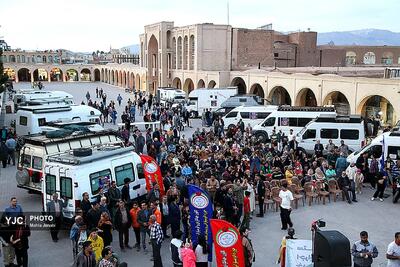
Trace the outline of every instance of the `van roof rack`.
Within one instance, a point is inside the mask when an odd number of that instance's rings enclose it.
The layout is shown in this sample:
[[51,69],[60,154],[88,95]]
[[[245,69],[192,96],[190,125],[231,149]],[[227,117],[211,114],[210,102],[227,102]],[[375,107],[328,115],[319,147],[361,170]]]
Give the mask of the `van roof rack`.
[[70,105],[39,105],[35,106],[24,106],[19,108],[19,110],[29,111],[35,114],[44,113],[48,113],[66,111],[71,111],[72,109]]
[[315,120],[315,122],[322,122],[341,123],[360,123],[364,120],[363,119],[361,116],[357,115],[343,116],[344,115],[332,116],[328,116],[325,114],[321,114],[321,116],[317,117]]
[[332,107],[317,107],[299,106],[294,106],[282,105],[278,107],[278,111],[309,111],[330,112],[334,112],[336,108]]

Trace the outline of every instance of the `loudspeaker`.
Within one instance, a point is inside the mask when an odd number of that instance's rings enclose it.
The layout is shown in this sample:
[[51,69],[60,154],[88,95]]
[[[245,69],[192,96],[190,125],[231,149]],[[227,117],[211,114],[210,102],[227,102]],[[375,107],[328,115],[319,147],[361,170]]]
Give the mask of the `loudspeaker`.
[[316,230],[313,244],[314,248],[313,259],[314,267],[352,267],[350,248],[350,242],[346,236],[337,231],[324,231]]

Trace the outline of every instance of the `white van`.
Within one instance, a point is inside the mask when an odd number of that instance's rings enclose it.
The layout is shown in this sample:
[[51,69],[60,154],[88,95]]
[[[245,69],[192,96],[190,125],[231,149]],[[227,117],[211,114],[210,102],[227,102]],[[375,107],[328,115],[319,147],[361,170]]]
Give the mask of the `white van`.
[[121,189],[124,183],[124,179],[128,178],[131,180],[129,193],[132,200],[142,201],[147,195],[145,178],[143,170],[140,156],[134,152],[134,147],[115,147],[105,146],[89,150],[85,150],[85,154],[80,150],[74,150],[64,153],[52,155],[48,157],[48,162],[44,165],[43,196],[43,208],[46,212],[46,204],[52,200],[52,194],[57,192],[61,198],[66,197],[68,201],[67,207],[63,209],[62,216],[68,220],[73,218],[76,208],[79,207],[84,192],[88,192],[90,201],[95,201],[102,187],[103,192],[107,192],[111,181],[116,181],[117,187]]
[[181,103],[185,101],[187,97],[187,96],[186,92],[180,89],[169,87],[159,87],[157,90],[157,98],[160,102],[160,103],[164,104],[167,102],[177,103]]
[[246,127],[250,124],[251,128],[252,127],[261,122],[266,118],[273,112],[278,109],[278,106],[269,105],[265,106],[259,105],[261,106],[242,106],[235,108],[229,112],[223,117],[224,125],[225,129],[227,129],[236,126],[238,122],[242,119]]
[[104,130],[100,132],[90,132],[77,134],[74,132],[68,135],[56,138],[52,138],[42,134],[25,137],[23,140],[24,144],[20,150],[16,175],[17,187],[25,189],[31,192],[35,192],[42,193],[42,183],[44,168],[47,161],[47,156],[80,148],[89,148],[106,145],[124,147],[124,141],[119,137],[117,132],[110,130]]
[[199,88],[194,90],[189,93],[188,99],[188,103],[186,108],[190,113],[192,117],[196,117],[201,116],[206,109],[214,111],[221,107],[222,103],[229,98],[237,94],[237,87],[229,87],[225,88]]
[[273,130],[276,129],[277,133],[280,129],[287,137],[289,134],[291,129],[293,129],[293,133],[294,135],[301,131],[310,121],[324,114],[332,116],[336,116],[336,113],[334,107],[303,107],[281,106],[273,112],[264,120],[258,124],[253,127],[253,132],[254,136],[263,142],[267,141],[271,135]]
[[[394,131],[390,132],[386,132],[378,136],[370,142],[371,143],[357,151],[354,152],[347,157],[347,161],[350,163],[356,163],[357,159],[361,156],[366,152],[368,153],[370,159],[372,155],[378,158],[382,157],[382,151],[384,154],[385,161],[388,156],[394,160],[400,159],[400,131]],[[381,146],[384,144],[384,147]]]
[[298,142],[298,147],[307,153],[310,154],[314,153],[314,148],[317,139],[321,141],[319,142],[325,146],[331,140],[337,146],[339,146],[342,139],[346,145],[348,145],[350,153],[357,151],[363,147],[365,143],[365,139],[364,120],[359,116],[345,116],[329,117],[321,116],[308,123],[297,135],[296,139]]
[[95,122],[100,122],[100,118],[101,112],[98,110],[92,107],[84,105],[78,105],[56,104],[52,105],[48,105],[28,106],[20,107],[16,114],[16,135],[21,136],[40,133],[44,129],[41,127],[46,127],[49,122],[60,121],[70,121]]
[[16,111],[20,106],[28,105],[34,103],[46,103],[50,102],[61,101],[69,104],[73,103],[73,96],[70,94],[63,91],[52,91],[32,90],[25,90],[21,91],[18,91],[14,96],[14,107]]

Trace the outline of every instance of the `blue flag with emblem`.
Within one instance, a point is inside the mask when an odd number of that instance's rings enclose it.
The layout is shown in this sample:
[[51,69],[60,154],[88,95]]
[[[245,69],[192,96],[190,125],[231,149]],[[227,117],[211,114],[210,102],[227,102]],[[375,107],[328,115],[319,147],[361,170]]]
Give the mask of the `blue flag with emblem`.
[[189,221],[191,228],[191,238],[194,248],[198,243],[198,236],[204,236],[209,247],[210,251],[208,257],[208,261],[212,263],[212,255],[211,251],[212,245],[212,235],[210,223],[210,219],[212,219],[213,211],[212,204],[209,196],[207,192],[198,187],[194,185],[188,185],[189,201],[189,207],[190,217]]

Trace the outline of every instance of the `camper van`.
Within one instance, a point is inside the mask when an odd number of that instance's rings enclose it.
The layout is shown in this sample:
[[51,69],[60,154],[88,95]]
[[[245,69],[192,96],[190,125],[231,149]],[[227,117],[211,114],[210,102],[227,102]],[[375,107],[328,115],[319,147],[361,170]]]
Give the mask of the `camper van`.
[[239,94],[229,98],[221,104],[222,109],[223,108],[228,108],[232,109],[241,106],[257,106],[262,105],[264,104],[264,100],[258,96],[249,94],[247,95],[239,95]]
[[350,153],[360,150],[365,145],[365,139],[364,120],[359,116],[340,116],[332,117],[321,116],[308,123],[297,135],[296,139],[298,142],[298,148],[309,154],[313,154],[316,140],[320,140],[321,144],[326,145],[331,140],[335,145],[340,146],[340,142],[343,140],[346,145],[348,145]]
[[261,122],[273,112],[278,109],[278,106],[274,106],[270,105],[271,106],[242,106],[235,108],[229,112],[223,117],[224,125],[225,129],[227,129],[236,126],[239,121],[242,120],[246,126],[250,125],[252,127]]
[[55,105],[46,105],[30,106],[20,107],[16,115],[16,134],[19,136],[23,136],[42,132],[44,126],[45,128],[49,122],[58,121],[70,121],[95,122],[99,122],[101,113],[100,111],[92,107],[84,105],[53,104]]
[[110,146],[124,147],[124,143],[122,139],[120,139],[117,132],[109,130],[104,130],[100,132],[90,132],[82,133],[72,132],[68,135],[56,137],[50,137],[47,135],[41,134],[30,136],[23,138],[24,144],[20,150],[16,176],[17,187],[26,189],[32,192],[42,192],[42,182],[44,167],[47,161],[47,156],[75,149],[109,145]]
[[336,113],[334,107],[300,107],[284,106],[280,106],[266,118],[261,122],[253,127],[253,132],[256,138],[257,138],[263,142],[267,141],[271,135],[273,130],[276,129],[276,131],[282,130],[282,132],[286,135],[290,134],[290,129],[293,129],[293,134],[296,134],[303,129],[304,126],[312,120],[323,114],[332,116],[336,116]]
[[44,166],[43,189],[43,208],[46,212],[46,204],[52,200],[52,194],[59,192],[60,198],[67,198],[67,207],[63,209],[62,214],[65,219],[70,220],[74,217],[76,208],[80,206],[83,192],[88,192],[90,201],[95,201],[101,190],[106,193],[112,181],[115,181],[118,188],[121,189],[126,178],[130,178],[130,199],[140,201],[146,197],[147,193],[144,173],[140,156],[134,152],[134,148],[130,147],[114,147],[106,146],[93,149],[87,149],[83,150],[77,149],[62,153],[49,156],[48,161]]
[[187,94],[183,90],[175,88],[169,87],[159,87],[157,90],[157,98],[160,102],[161,104],[165,104],[166,102],[177,103],[181,103],[185,101],[186,101]]
[[190,113],[192,117],[196,117],[201,116],[206,109],[214,111],[221,107],[221,104],[229,98],[237,94],[237,87],[229,87],[225,88],[200,88],[196,89],[189,93],[188,99],[188,103],[186,108]]
[[347,157],[347,161],[350,163],[356,163],[357,159],[365,153],[368,153],[368,158],[371,159],[371,155],[379,159],[382,155],[383,152],[384,154],[385,161],[387,157],[389,157],[394,160],[400,160],[400,131],[392,131],[390,132],[386,132],[378,136],[370,142],[371,143],[357,151],[354,152]]
[[58,102],[63,102],[67,104],[73,104],[73,97],[72,95],[62,91],[52,91],[32,90],[30,91],[24,90],[17,92],[14,96],[14,108],[15,112],[20,106],[40,104],[44,104]]

